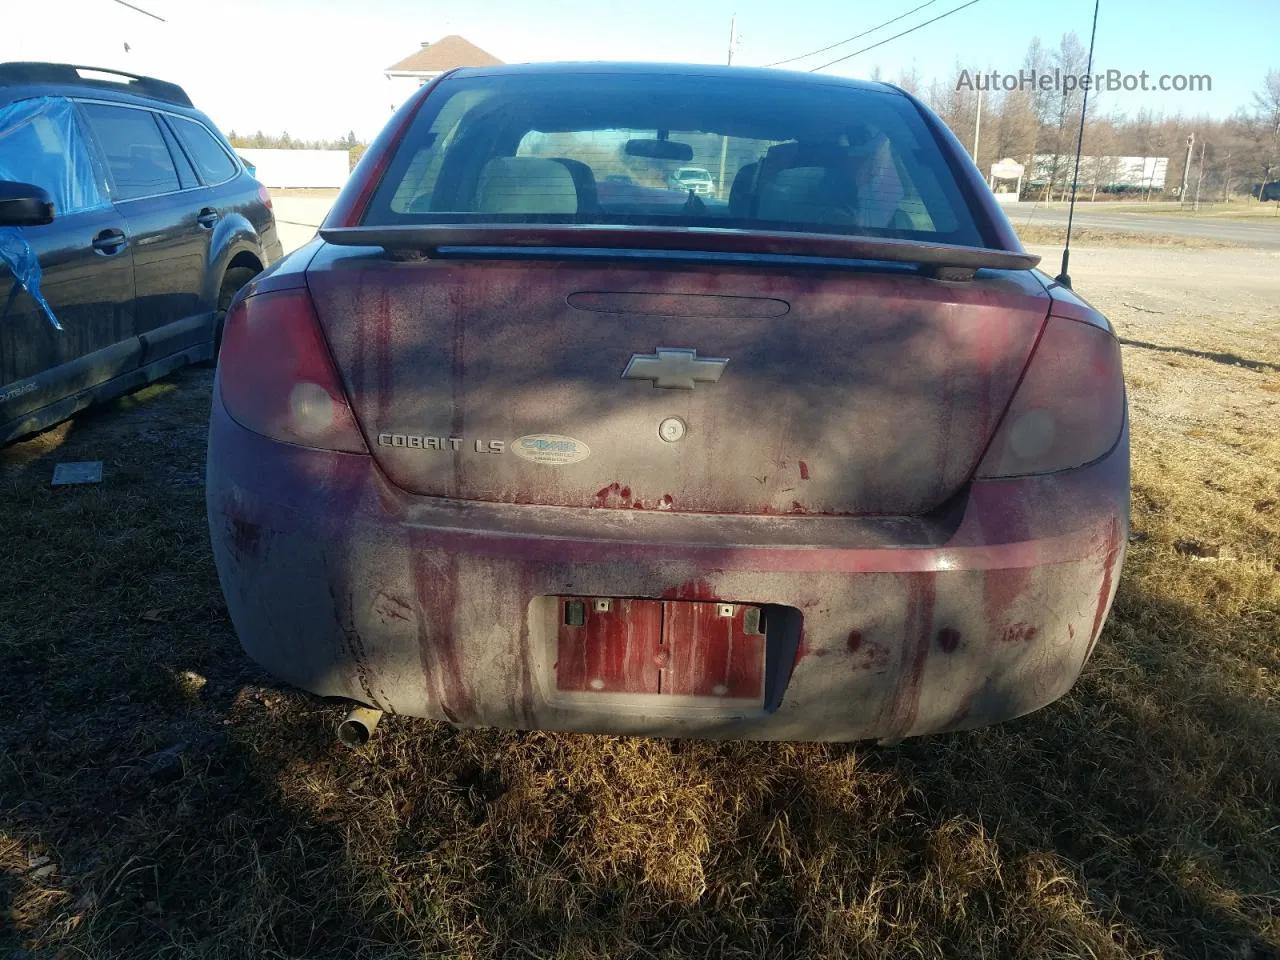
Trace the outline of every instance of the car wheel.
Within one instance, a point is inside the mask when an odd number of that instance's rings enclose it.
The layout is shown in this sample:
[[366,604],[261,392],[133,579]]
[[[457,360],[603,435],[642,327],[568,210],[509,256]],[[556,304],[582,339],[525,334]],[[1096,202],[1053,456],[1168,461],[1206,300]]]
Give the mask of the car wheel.
[[204,366],[215,366],[221,343],[227,310],[238,291],[258,273],[251,268],[241,267],[233,267],[226,272],[220,289],[214,323],[213,354],[212,358],[204,362]]

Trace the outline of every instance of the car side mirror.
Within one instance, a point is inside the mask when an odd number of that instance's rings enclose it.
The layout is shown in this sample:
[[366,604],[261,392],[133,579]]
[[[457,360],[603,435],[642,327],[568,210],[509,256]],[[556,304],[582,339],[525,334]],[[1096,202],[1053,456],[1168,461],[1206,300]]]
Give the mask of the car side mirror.
[[0,227],[32,226],[48,224],[54,220],[55,208],[52,198],[47,191],[36,185],[14,181],[0,181]]

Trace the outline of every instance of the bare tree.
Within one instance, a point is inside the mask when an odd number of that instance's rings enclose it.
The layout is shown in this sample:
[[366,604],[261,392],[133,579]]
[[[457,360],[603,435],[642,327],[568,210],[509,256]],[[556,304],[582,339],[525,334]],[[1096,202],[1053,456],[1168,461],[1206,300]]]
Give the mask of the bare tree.
[[1254,138],[1259,148],[1259,163],[1262,173],[1262,181],[1264,185],[1271,180],[1273,172],[1280,166],[1280,70],[1273,69],[1268,71],[1262,89],[1254,93]]
[[1095,202],[1099,188],[1110,186],[1118,172],[1117,141],[1115,123],[1111,118],[1102,118],[1091,123],[1086,131],[1085,142],[1088,162],[1081,165],[1081,183],[1091,188],[1090,200]]
[[907,92],[913,95],[919,95],[921,87],[921,77],[918,69],[914,64],[908,69],[904,69],[898,74],[897,85]]
[[[1073,158],[1075,141],[1074,134],[1078,127],[1084,91],[1078,86],[1064,82],[1058,94],[1053,133],[1053,156],[1051,168],[1050,198],[1054,182],[1061,177],[1063,197],[1070,188],[1073,166],[1069,161]],[[1054,68],[1060,71],[1063,77],[1077,78],[1084,74],[1088,56],[1086,50],[1075,33],[1063,34],[1058,49],[1051,55]]]
[[[1024,161],[1029,178],[1036,176],[1037,165],[1035,155],[1043,150],[1046,142],[1044,131],[1050,126],[1053,115],[1054,99],[1054,91],[1042,89],[1036,82],[1027,93],[1030,110],[1035,120],[1035,135]],[[1033,37],[1024,56],[1021,70],[1037,79],[1050,69],[1049,57],[1044,49],[1039,37]]]
[[1034,111],[1030,92],[1017,89],[1003,94],[994,106],[994,131],[991,139],[993,160],[999,160],[1007,157],[1016,159],[1021,158],[1025,160],[1034,154],[1038,132],[1038,122]]

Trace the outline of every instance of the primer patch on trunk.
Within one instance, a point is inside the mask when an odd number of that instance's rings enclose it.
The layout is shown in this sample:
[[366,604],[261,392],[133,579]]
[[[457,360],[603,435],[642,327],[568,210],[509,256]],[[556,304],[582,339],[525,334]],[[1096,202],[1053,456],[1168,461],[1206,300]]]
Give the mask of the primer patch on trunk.
[[518,457],[537,463],[552,465],[564,465],[576,463],[587,459],[590,455],[590,449],[584,442],[565,436],[540,434],[523,436],[512,443],[512,450]]

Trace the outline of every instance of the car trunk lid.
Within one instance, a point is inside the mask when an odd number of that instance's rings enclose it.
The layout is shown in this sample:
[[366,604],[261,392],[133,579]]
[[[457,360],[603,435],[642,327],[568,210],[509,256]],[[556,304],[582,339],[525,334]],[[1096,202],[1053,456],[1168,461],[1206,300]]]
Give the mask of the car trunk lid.
[[414,494],[506,503],[752,514],[919,515],[940,506],[966,484],[1018,382],[1047,313],[1048,298],[1029,271],[984,270],[965,282],[945,282],[890,263],[852,267],[810,262],[659,260],[647,255],[601,260],[543,252],[466,249],[439,256],[399,258],[368,247],[328,246],[310,266],[309,283],[319,317],[370,449],[391,482]]

